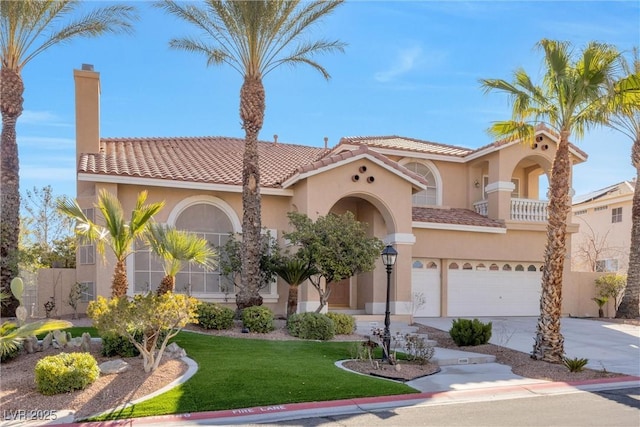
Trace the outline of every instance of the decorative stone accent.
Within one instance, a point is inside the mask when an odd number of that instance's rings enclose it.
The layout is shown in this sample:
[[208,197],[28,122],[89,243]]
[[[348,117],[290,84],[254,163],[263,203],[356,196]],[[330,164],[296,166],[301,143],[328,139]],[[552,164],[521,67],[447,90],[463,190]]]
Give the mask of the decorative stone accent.
[[165,354],[167,358],[177,358],[186,357],[186,351],[175,343],[171,343],[171,344],[167,346],[165,350]]
[[28,354],[32,354],[36,352],[41,350],[36,337],[34,336],[30,336],[24,340],[24,346],[25,350]]
[[53,340],[53,334],[50,332],[43,338],[42,343],[42,350],[44,351],[48,349],[52,346]]
[[81,349],[86,352],[89,352],[91,347],[91,338],[90,333],[86,332],[82,334],[81,339]]
[[117,359],[104,362],[99,365],[100,372],[104,375],[117,374],[127,371],[131,367],[128,363],[121,359]]

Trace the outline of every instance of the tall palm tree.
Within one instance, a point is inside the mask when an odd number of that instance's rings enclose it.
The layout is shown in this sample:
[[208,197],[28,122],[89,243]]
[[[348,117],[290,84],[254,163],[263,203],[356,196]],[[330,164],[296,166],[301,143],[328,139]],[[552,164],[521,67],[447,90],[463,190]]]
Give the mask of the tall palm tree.
[[225,1],[207,0],[201,5],[187,4],[173,0],[165,0],[155,4],[160,8],[195,26],[203,35],[202,39],[188,37],[171,39],[170,47],[205,55],[208,65],[227,64],[243,76],[243,82],[240,93],[240,116],[245,135],[242,178],[243,184],[242,262],[241,287],[235,299],[239,309],[263,303],[259,293],[260,285],[260,236],[261,232],[260,177],[257,146],[258,136],[263,124],[265,109],[265,92],[262,80],[268,73],[284,64],[295,65],[305,64],[320,72],[326,80],[331,75],[312,57],[317,54],[343,50],[344,44],[338,41],[306,41],[301,39],[311,27],[330,14],[341,4],[343,0],[301,2],[300,0],[287,1],[281,0]]
[[129,221],[125,220],[124,212],[119,200],[112,194],[103,189],[99,195],[97,206],[105,222],[105,226],[101,226],[87,218],[76,200],[64,199],[57,204],[60,212],[70,217],[76,221],[76,233],[83,241],[94,243],[99,253],[104,254],[107,245],[116,257],[116,263],[112,283],[112,297],[121,297],[126,295],[128,288],[128,281],[126,271],[126,259],[134,250],[136,240],[143,238],[146,234],[153,217],[164,206],[164,202],[145,204],[147,197],[147,191],[139,193]]
[[131,23],[136,17],[134,8],[130,6],[114,5],[94,9],[72,19],[67,19],[77,11],[82,4],[76,0],[22,0],[18,1],[0,1],[0,111],[2,118],[2,128],[0,145],[0,184],[2,188],[0,196],[0,210],[2,214],[0,230],[0,289],[8,290],[10,280],[18,274],[17,262],[19,227],[19,160],[16,133],[16,123],[23,110],[23,101],[24,86],[22,75],[23,68],[38,55],[53,46],[78,37],[95,37],[109,33],[129,32],[132,28]]
[[512,83],[499,79],[484,79],[480,81],[485,92],[497,90],[510,96],[512,103],[512,120],[498,122],[492,125],[489,132],[495,136],[532,142],[536,125],[545,124],[555,130],[559,137],[549,182],[549,215],[542,281],[540,311],[532,354],[533,358],[557,363],[561,362],[564,355],[564,339],[560,331],[560,322],[562,299],[562,284],[566,245],[566,227],[570,204],[570,191],[571,160],[569,154],[569,141],[571,134],[580,139],[591,127],[606,122],[601,106],[608,93],[608,84],[621,69],[621,56],[613,46],[591,41],[575,56],[570,43],[543,39],[536,46],[544,52],[544,74],[541,85],[534,84],[530,76],[522,69],[515,70]]
[[175,277],[182,267],[184,262],[193,263],[208,269],[216,268],[214,260],[217,252],[210,246],[207,240],[192,233],[175,229],[174,227],[157,223],[151,223],[149,226],[147,239],[151,247],[152,252],[159,256],[163,259],[163,265],[165,276],[162,280],[157,291],[159,295],[169,292],[173,292],[175,288]]
[[[640,58],[637,48],[634,50],[633,65],[631,69],[625,71],[629,74],[614,84],[613,113],[609,120],[608,126],[621,132],[633,140],[631,155],[631,162],[636,170],[635,188],[632,205],[632,222],[629,258],[627,277],[627,282],[622,299],[616,313],[616,318],[640,318],[640,88]],[[635,96],[627,96],[629,89],[634,90]]]

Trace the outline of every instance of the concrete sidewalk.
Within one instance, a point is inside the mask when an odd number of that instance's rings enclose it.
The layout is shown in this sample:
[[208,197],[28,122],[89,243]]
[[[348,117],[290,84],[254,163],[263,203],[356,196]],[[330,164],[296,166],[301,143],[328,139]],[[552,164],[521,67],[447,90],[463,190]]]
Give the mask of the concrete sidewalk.
[[[576,357],[589,359],[587,367],[596,370],[605,369],[610,372],[616,372],[634,376],[640,376],[640,326],[587,319],[571,318],[566,317],[561,319],[561,332],[564,337],[565,355],[570,358]],[[478,319],[486,323],[491,321],[493,325],[490,343],[520,351],[528,354],[532,352],[536,329],[537,317],[482,317]],[[448,331],[452,325],[453,318],[415,318],[414,322],[438,329]]]

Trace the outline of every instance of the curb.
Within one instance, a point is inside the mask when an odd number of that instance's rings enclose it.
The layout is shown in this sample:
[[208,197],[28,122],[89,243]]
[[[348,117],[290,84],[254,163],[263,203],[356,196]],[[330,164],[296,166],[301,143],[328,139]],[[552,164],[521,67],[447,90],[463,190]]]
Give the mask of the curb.
[[112,421],[63,424],[59,426],[97,426],[108,427],[125,426],[186,425],[220,425],[277,422],[309,417],[354,414],[417,405],[437,405],[478,401],[501,400],[526,397],[530,397],[636,387],[640,386],[640,377],[630,376],[572,382],[555,382],[526,384],[515,386],[504,386],[480,389],[434,392],[316,402],[286,404],[227,410],[145,417]]

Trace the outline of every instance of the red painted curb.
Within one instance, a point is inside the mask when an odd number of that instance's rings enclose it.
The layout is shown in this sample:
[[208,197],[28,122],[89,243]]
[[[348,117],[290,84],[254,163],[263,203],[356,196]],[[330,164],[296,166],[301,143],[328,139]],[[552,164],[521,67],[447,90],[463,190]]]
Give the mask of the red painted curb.
[[358,398],[329,401],[296,403],[204,412],[164,415],[109,421],[62,424],[58,424],[59,427],[71,426],[78,427],[114,427],[135,425],[137,420],[146,424],[170,422],[193,421],[208,419],[214,419],[235,418],[253,415],[311,410],[318,410],[326,408],[336,408],[348,406],[359,406],[384,403],[421,400],[436,398],[463,396],[504,394],[516,391],[527,391],[560,389],[600,384],[640,382],[640,377],[632,376],[617,377],[569,382],[552,382],[512,385],[466,390],[452,390],[422,393]]

